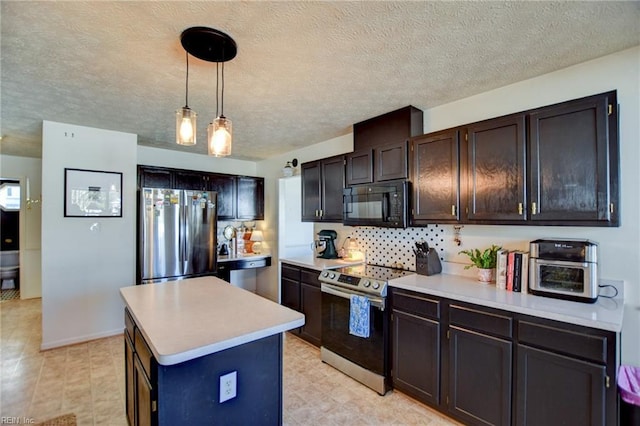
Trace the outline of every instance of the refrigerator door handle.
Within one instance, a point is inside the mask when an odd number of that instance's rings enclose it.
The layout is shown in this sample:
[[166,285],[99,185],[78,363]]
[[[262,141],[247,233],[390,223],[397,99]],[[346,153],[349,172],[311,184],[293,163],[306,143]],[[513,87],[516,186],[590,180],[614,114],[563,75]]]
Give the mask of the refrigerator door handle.
[[181,202],[179,225],[180,229],[179,234],[179,259],[181,263],[183,274],[185,271],[185,267],[184,263],[186,260],[186,243],[187,221],[187,204],[186,195],[185,191],[181,191],[180,196],[180,204]]

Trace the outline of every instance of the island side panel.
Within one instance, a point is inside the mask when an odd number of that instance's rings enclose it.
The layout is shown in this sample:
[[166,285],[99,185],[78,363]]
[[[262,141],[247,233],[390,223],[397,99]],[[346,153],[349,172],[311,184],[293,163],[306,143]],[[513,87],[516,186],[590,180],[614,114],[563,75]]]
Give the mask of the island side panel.
[[[282,405],[283,341],[282,332],[272,336],[178,364],[168,366],[158,365],[158,425],[192,424],[197,425],[213,424],[220,425],[254,424],[267,425],[282,425]],[[219,404],[219,377],[233,371],[237,371],[237,397]]]

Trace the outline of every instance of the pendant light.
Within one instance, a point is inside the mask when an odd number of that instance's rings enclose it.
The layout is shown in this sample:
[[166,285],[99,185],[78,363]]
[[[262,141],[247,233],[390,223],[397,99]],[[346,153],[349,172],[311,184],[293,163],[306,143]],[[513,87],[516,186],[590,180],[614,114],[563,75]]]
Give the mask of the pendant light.
[[[216,118],[208,126],[208,155],[218,157],[231,155],[232,139],[232,122],[224,116],[224,62],[222,62],[222,89],[220,93],[219,88],[220,75],[219,71],[219,63],[216,64]],[[218,100],[221,99],[220,106],[220,114],[218,114]]]
[[[208,127],[208,154],[214,156],[226,156],[231,154],[232,134],[232,122],[224,116],[224,63],[234,58],[237,53],[237,46],[234,40],[228,35],[218,30],[206,27],[192,27],[183,31],[181,38],[182,45],[189,54],[203,60],[216,63],[216,117]],[[219,80],[222,79],[221,92],[219,92]],[[217,73],[222,62],[222,74]],[[220,106],[220,115],[218,115],[218,106]]]
[[188,107],[188,87],[189,65],[188,57],[190,53],[186,52],[186,78],[185,101],[185,105],[183,108],[176,110],[176,144],[191,146],[196,144],[196,135],[197,113]]

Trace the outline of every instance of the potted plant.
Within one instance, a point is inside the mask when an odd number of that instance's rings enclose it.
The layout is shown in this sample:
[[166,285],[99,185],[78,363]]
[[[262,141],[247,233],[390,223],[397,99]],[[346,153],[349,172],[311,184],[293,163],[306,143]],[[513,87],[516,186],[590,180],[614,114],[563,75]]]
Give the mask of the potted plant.
[[478,268],[478,280],[482,282],[490,282],[494,280],[497,257],[497,252],[502,248],[499,246],[493,245],[489,248],[485,248],[482,252],[478,249],[462,250],[457,254],[466,254],[473,264],[465,266],[465,270],[474,266]]

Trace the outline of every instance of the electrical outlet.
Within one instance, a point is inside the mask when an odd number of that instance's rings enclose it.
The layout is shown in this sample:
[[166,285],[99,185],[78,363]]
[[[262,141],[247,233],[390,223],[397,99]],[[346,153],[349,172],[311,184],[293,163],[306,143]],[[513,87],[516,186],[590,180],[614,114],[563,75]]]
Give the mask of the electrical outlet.
[[235,398],[237,395],[237,371],[233,371],[220,377],[219,390],[219,402],[222,403],[231,399]]

